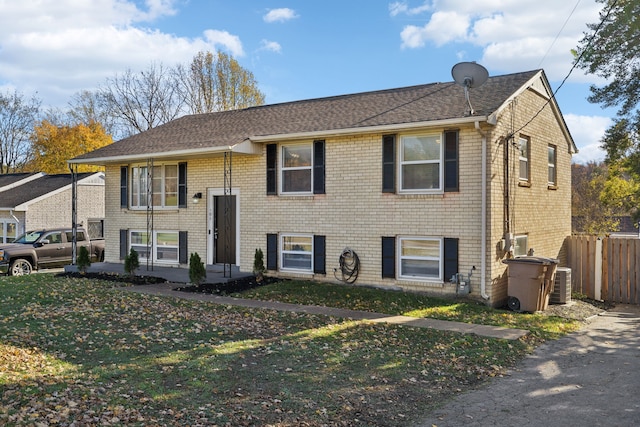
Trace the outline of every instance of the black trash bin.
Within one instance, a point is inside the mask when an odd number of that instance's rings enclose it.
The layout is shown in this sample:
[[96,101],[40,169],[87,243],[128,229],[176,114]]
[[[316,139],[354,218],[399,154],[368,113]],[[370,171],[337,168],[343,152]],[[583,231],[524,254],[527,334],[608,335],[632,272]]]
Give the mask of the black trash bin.
[[528,256],[503,260],[502,262],[508,265],[508,307],[514,311],[523,311],[530,312],[543,311],[547,308],[550,294],[553,290],[555,276],[558,260],[551,258]]

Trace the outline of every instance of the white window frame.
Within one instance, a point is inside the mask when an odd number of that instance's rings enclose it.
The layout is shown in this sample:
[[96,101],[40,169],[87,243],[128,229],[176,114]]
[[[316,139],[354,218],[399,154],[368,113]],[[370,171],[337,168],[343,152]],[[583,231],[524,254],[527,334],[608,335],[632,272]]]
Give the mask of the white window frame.
[[549,144],[547,153],[548,165],[548,186],[557,186],[557,146]]
[[[175,230],[153,230],[153,237],[151,249],[152,260],[154,263],[172,265],[179,265],[180,251],[180,240],[179,231]],[[146,237],[148,231],[144,230],[129,230],[129,252],[132,248],[138,252],[139,258],[141,260],[147,260],[146,251],[147,245],[143,238],[143,243],[133,243],[133,234],[139,234]],[[167,233],[170,234],[175,234],[177,243],[175,245],[167,244],[162,245],[158,243],[158,235]],[[164,249],[175,249],[176,256],[175,259],[167,259],[163,257],[159,257],[160,251]],[[144,247],[144,251],[135,249],[137,247]]]
[[[19,225],[16,221],[10,220],[0,220],[0,243],[10,243],[14,241],[19,235],[18,229]],[[11,242],[6,239],[10,236],[7,236],[8,228],[10,224],[14,224],[14,234],[12,238]]]
[[[435,193],[442,193],[444,186],[444,135],[441,131],[440,133],[424,133],[399,135],[398,154],[399,163],[398,172],[398,193],[418,193],[422,194]],[[403,178],[405,166],[418,165],[431,165],[438,164],[438,188],[404,188],[404,180]],[[406,140],[412,138],[436,138],[440,146],[438,159],[404,161],[404,145]]]
[[513,247],[513,257],[522,256],[528,256],[528,235],[524,234],[522,235],[518,235],[514,236]]
[[[400,236],[397,240],[397,267],[398,277],[401,279],[418,281],[443,282],[444,266],[444,239],[440,238],[416,236]],[[438,243],[439,257],[412,255],[403,255],[403,243],[406,241],[432,241]],[[427,275],[405,274],[403,270],[403,260],[438,262],[438,275]]]
[[[530,182],[530,164],[531,142],[529,138],[522,136],[520,138],[519,136],[518,149],[519,160],[518,165],[518,174],[520,182]],[[525,156],[523,156],[523,152],[522,147],[523,143],[526,144]],[[526,176],[523,176],[523,165],[525,166],[524,171],[526,172]]]
[[[306,143],[279,144],[279,153],[280,161],[278,162],[279,168],[279,193],[282,195],[313,195],[313,183],[314,175],[313,177],[314,163],[314,146],[312,142]],[[285,191],[285,183],[286,181],[284,176],[286,172],[303,171],[308,169],[310,178],[309,189],[304,191]],[[304,147],[310,151],[310,164],[302,166],[291,166],[289,167],[285,166],[285,152],[287,148],[301,148]]]
[[[170,162],[166,163],[153,164],[153,168],[159,168],[162,175],[158,178],[154,172],[153,176],[153,180],[160,180],[160,192],[154,191],[152,182],[152,201],[154,209],[178,209],[179,201],[179,166],[177,162]],[[130,180],[129,184],[130,192],[130,208],[134,210],[139,209],[147,209],[146,199],[147,195],[147,188],[141,188],[141,181],[138,177],[136,181],[136,174],[139,178],[139,173],[143,170],[146,177],[147,173],[147,164],[139,164],[130,166]],[[175,204],[166,205],[168,199],[166,190],[167,186],[167,181],[166,170],[168,166],[175,167]],[[154,201],[158,195],[161,203],[157,204]]]
[[[312,274],[314,270],[314,238],[313,234],[286,233],[288,234],[280,234],[279,239],[279,245],[280,251],[279,255],[280,261],[280,270],[285,271],[289,271]],[[285,249],[285,239],[289,237],[309,239],[310,251],[287,249]],[[310,259],[308,268],[285,267],[285,258],[291,255],[309,256]]]

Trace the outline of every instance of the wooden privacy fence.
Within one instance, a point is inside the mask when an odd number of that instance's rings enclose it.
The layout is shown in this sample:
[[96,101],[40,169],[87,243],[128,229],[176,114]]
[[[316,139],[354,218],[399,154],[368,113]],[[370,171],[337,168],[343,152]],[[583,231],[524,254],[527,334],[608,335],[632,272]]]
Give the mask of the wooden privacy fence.
[[567,239],[568,262],[571,272],[572,291],[584,294],[589,298],[620,303],[640,304],[640,238],[618,237],[572,236]]

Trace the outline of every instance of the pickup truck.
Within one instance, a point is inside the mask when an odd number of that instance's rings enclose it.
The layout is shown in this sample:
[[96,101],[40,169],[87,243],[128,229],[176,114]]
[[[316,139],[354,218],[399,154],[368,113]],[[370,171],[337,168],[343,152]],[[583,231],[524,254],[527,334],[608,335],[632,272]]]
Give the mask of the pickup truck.
[[[19,237],[12,243],[0,245],[0,274],[7,274],[15,276],[29,274],[34,270],[65,266],[72,263],[72,248],[73,230],[68,228],[30,231]],[[76,237],[77,251],[82,246],[87,247],[92,262],[104,260],[104,239],[90,240],[84,229],[78,228]]]

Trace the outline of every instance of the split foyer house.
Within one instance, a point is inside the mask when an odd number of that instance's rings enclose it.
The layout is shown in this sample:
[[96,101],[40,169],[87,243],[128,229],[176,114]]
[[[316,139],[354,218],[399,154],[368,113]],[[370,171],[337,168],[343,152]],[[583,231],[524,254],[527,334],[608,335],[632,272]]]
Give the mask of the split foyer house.
[[[16,173],[0,175],[0,243],[10,243],[26,231],[40,229],[66,227],[72,227],[72,191],[73,179],[71,174],[51,174],[39,173]],[[80,173],[76,175],[77,183],[77,222],[87,228],[92,237],[102,237],[102,229],[105,215],[104,194],[104,173],[100,172]]]
[[542,70],[491,77],[481,87],[470,89],[471,109],[462,87],[454,81],[261,106],[232,111],[186,116],[73,159],[69,163],[106,166],[106,262],[121,262],[131,248],[155,265],[187,267],[190,253],[197,252],[207,264],[228,264],[242,271],[251,271],[257,247],[266,254],[267,274],[325,281],[341,280],[340,257],[347,250],[359,258],[355,283],[434,293],[456,294],[455,274],[469,282],[471,295],[492,305],[502,305],[508,298],[504,259],[534,251],[536,255],[559,258],[562,266],[566,261],[562,243],[571,232],[570,161],[576,148]]

